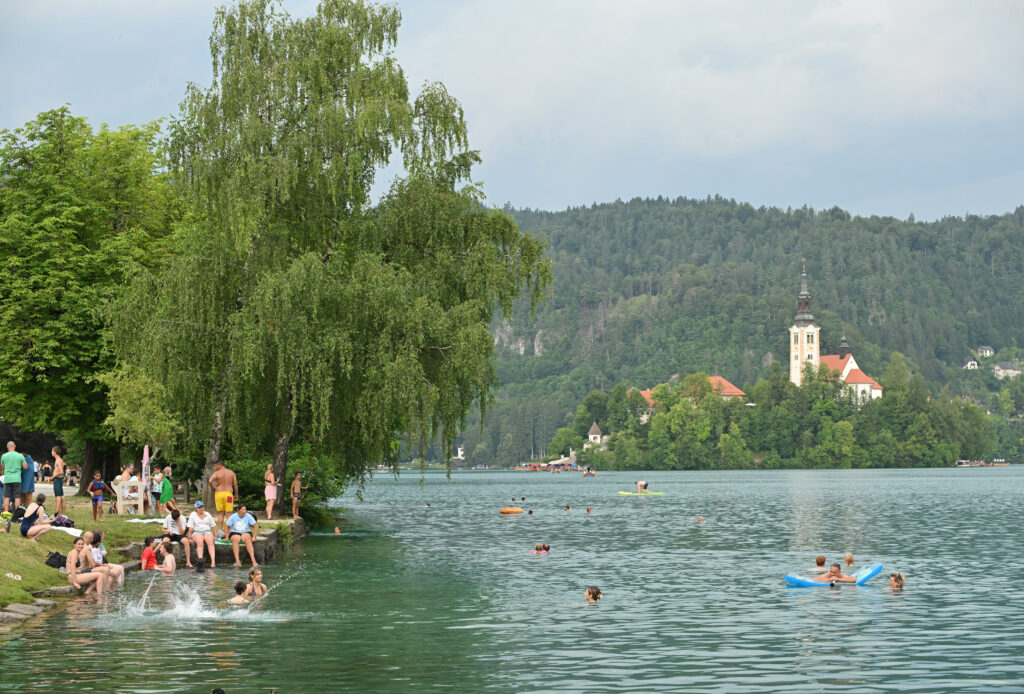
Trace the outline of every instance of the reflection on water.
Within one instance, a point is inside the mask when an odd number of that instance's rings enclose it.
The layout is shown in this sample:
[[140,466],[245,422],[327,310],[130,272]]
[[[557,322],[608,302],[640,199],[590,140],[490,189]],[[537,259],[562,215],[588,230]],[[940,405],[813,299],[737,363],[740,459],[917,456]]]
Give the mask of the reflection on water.
[[[462,473],[377,479],[361,502],[349,497],[341,534],[318,532],[291,556],[265,568],[271,595],[244,609],[225,604],[245,570],[181,572],[171,579],[133,574],[124,589],[101,599],[84,599],[3,647],[4,662],[25,665],[4,670],[4,681],[18,692],[207,692],[214,685],[236,692],[420,691],[426,688],[464,692],[819,691],[837,686],[852,691],[1022,691],[1022,609],[1014,591],[1022,565],[1014,519],[1024,487],[1024,468],[994,470],[838,471],[751,473],[644,473],[657,497],[618,496],[635,481],[629,474],[601,474],[595,478],[539,473]],[[786,589],[782,574],[806,571],[818,553],[835,562],[852,550],[859,565],[880,561],[886,569],[865,587]],[[534,515],[502,517],[496,511],[513,497]],[[907,574],[907,591],[888,592],[887,577],[894,569]],[[583,589],[598,584],[606,595],[597,606],[584,603]],[[537,541],[553,545],[549,555],[528,554]]]

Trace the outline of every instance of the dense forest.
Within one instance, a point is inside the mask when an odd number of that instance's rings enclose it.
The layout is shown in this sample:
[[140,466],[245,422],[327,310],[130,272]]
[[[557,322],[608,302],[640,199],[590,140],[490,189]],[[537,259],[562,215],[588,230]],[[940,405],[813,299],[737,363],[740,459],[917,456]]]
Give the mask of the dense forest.
[[[498,348],[497,371],[502,386],[481,427],[478,414],[470,419],[462,437],[468,463],[505,465],[546,455],[557,429],[573,425],[578,405],[591,390],[608,392],[618,383],[644,389],[695,373],[721,375],[750,394],[759,380],[770,380],[773,363],[788,361],[787,331],[795,315],[802,263],[806,265],[816,322],[821,326],[821,353],[834,353],[844,333],[862,370],[881,381],[893,351],[903,354],[910,374],[921,376],[929,395],[969,396],[1001,419],[994,428],[994,454],[1012,458],[1021,444],[1016,418],[1024,407],[1018,382],[996,380],[991,364],[1017,360],[1024,331],[1024,205],[1005,215],[952,217],[928,223],[884,217],[855,217],[842,210],[757,208],[720,197],[699,200],[658,198],[572,208],[562,212],[509,210],[523,231],[546,240],[553,273],[552,291],[532,318],[527,304],[492,326]],[[973,372],[961,367],[980,345],[991,345],[997,352]]]

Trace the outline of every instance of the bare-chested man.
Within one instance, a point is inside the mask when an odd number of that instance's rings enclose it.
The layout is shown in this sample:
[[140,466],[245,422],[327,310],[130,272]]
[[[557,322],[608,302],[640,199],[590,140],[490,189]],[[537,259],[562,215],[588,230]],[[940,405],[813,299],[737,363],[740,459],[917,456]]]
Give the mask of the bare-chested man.
[[842,573],[840,564],[836,563],[831,565],[829,572],[817,576],[812,579],[816,582],[846,582],[855,583],[857,579],[854,577]]
[[225,537],[227,534],[226,518],[234,511],[234,501],[238,496],[238,490],[237,477],[233,471],[225,467],[223,461],[216,461],[215,466],[215,471],[209,479],[210,486],[214,491],[215,506],[218,513],[218,524],[224,531]]

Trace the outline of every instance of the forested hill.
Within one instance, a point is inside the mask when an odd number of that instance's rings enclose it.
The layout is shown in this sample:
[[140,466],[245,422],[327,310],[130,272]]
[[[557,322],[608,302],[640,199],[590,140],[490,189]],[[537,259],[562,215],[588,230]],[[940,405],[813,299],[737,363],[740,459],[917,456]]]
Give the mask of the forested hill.
[[482,432],[472,421],[464,437],[471,463],[509,463],[543,453],[555,430],[570,423],[577,403],[590,389],[609,389],[619,381],[646,389],[673,377],[701,371],[724,377],[743,388],[768,375],[772,358],[788,364],[787,331],[795,315],[801,268],[805,262],[815,319],[822,328],[822,354],[834,353],[844,332],[862,369],[878,379],[891,351],[900,351],[936,393],[946,384],[983,398],[995,383],[982,372],[969,379],[959,366],[981,343],[995,347],[998,359],[1013,360],[1024,335],[1024,206],[1002,216],[950,217],[931,224],[885,217],[855,217],[837,207],[829,210],[759,208],[718,197],[701,200],[656,198],[572,208],[563,212],[509,210],[523,230],[546,240],[554,278],[551,295],[532,320],[526,306],[519,307],[511,321],[495,323],[501,391]]

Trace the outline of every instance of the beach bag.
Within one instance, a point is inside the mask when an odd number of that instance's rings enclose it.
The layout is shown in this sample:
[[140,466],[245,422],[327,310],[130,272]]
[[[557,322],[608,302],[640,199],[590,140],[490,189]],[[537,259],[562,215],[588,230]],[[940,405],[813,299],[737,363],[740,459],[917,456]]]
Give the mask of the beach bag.
[[45,564],[54,568],[60,568],[66,566],[67,560],[66,556],[55,551],[49,553],[45,561]]

